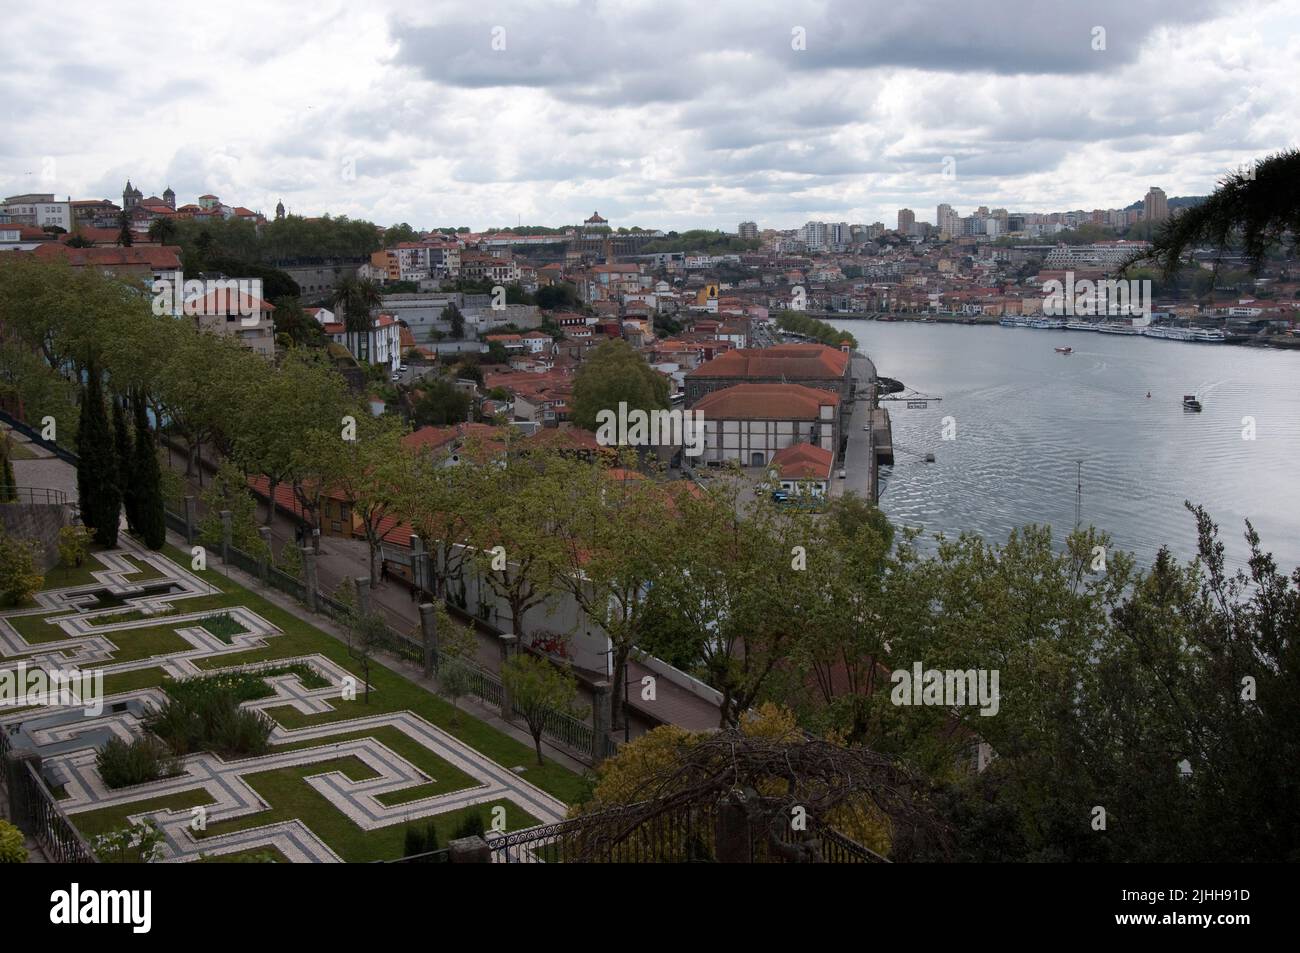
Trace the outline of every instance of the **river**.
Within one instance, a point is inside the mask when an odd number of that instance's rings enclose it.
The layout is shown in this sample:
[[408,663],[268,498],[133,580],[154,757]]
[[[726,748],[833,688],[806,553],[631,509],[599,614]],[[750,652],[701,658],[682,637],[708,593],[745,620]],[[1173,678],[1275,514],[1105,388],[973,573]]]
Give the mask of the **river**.
[[[1203,504],[1218,524],[1232,563],[1242,565],[1247,550],[1241,534],[1249,518],[1287,573],[1300,564],[1300,352],[1148,339],[1094,333],[962,325],[832,320],[833,324],[852,333],[882,375],[899,379],[910,389],[944,398],[921,409],[890,402],[896,463],[881,470],[881,508],[897,523],[954,535],[964,530],[1002,541],[1011,529],[1030,523],[1049,524],[1062,536],[1075,525],[1078,462],[1082,473],[1082,522],[1109,531],[1115,543],[1148,565],[1162,543],[1183,559],[1195,553],[1195,526],[1182,501]],[[1195,393],[1205,408],[1200,414],[1183,411],[1181,396]],[[1254,419],[1254,439],[1243,439],[1246,416]],[[951,419],[954,440],[944,440],[944,420]],[[1070,355],[1057,354],[1054,346],[1072,346]],[[924,453],[934,453],[935,463],[923,463]]]

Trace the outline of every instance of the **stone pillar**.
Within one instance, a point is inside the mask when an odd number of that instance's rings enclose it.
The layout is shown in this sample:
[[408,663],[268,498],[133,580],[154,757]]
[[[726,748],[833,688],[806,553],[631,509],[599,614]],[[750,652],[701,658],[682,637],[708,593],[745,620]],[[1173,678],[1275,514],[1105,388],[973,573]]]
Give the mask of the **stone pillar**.
[[272,550],[272,543],[270,527],[262,526],[257,530],[264,544],[264,547],[258,558],[258,576],[264,587],[267,583]]
[[466,838],[452,839],[448,845],[450,863],[491,863],[491,848],[480,835]]
[[362,616],[366,616],[370,614],[371,610],[370,581],[370,577],[354,577],[354,586],[356,591],[357,607],[358,613]]
[[319,555],[321,551],[321,533],[319,527],[312,528],[312,549],[315,554]]
[[196,503],[195,498],[191,495],[184,496],[184,515],[186,527],[186,538],[187,544],[193,545],[197,536],[197,526]]
[[[501,634],[499,638],[500,657],[503,670],[505,665],[516,652],[518,644],[518,637],[512,634]],[[501,704],[501,714],[503,719],[510,723],[514,718],[512,700],[503,676],[502,681]]]
[[718,805],[715,823],[715,855],[717,863],[752,863],[751,829],[745,806],[746,797],[743,793],[737,792],[724,798]]
[[229,554],[232,543],[233,532],[232,515],[231,511],[227,510],[222,510],[220,514],[222,529],[222,560],[223,564],[229,564]]
[[428,584],[427,575],[427,563],[428,555],[424,550],[423,543],[419,536],[412,534],[409,538],[409,543],[411,555],[411,585],[416,588],[432,589]]
[[302,569],[303,575],[302,579],[305,591],[304,600],[309,610],[318,611],[316,553],[308,546],[303,546],[302,551]]
[[438,672],[438,636],[436,624],[435,604],[426,602],[419,605],[419,610],[424,649],[424,677],[429,678]]
[[592,684],[592,716],[593,738],[592,763],[593,767],[597,766],[604,760],[611,721],[611,705],[610,682],[601,680]]

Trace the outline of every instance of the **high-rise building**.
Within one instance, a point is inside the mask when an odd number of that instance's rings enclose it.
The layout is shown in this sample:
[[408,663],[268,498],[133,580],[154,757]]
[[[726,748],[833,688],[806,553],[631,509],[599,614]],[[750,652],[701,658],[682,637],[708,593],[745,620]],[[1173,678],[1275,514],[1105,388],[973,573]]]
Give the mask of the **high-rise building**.
[[824,250],[827,243],[827,227],[825,222],[809,221],[802,227],[800,237],[809,251],[819,251]]
[[1161,188],[1152,186],[1144,198],[1143,207],[1143,220],[1155,222],[1163,222],[1169,217],[1167,197]]
[[740,223],[738,227],[738,237],[741,239],[758,239],[758,228],[756,223],[752,221],[746,221]]
[[941,237],[948,238],[958,233],[960,229],[960,218],[952,206],[946,202],[937,206],[936,225]]
[[910,209],[905,208],[898,210],[897,217],[897,230],[899,234],[911,236],[915,230],[915,213]]

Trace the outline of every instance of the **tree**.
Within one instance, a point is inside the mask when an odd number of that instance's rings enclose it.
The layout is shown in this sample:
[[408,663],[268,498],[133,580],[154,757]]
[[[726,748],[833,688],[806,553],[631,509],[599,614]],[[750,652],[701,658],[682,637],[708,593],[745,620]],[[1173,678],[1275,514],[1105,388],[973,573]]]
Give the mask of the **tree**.
[[368,546],[370,587],[377,587],[380,580],[378,560],[381,526],[388,517],[397,491],[394,479],[400,471],[403,429],[399,421],[392,417],[374,417],[358,409],[355,413],[356,429],[351,439],[342,439],[337,428],[317,431],[311,443],[320,484],[345,502],[352,516],[360,522]]
[[438,683],[441,693],[451,701],[453,706],[452,725],[456,727],[459,723],[458,699],[472,691],[472,679],[478,640],[473,630],[453,624],[443,605],[439,602],[436,606],[438,630],[440,634],[439,649]]
[[77,440],[79,458],[77,468],[78,495],[83,522],[94,531],[96,542],[109,548],[116,544],[121,508],[121,497],[113,438],[104,404],[100,371],[93,362],[88,368],[86,382],[83,386],[80,410],[80,423]]
[[468,421],[472,406],[472,400],[468,394],[458,389],[449,381],[442,379],[436,379],[423,383],[413,406],[413,422],[416,427],[430,426],[441,426]]
[[513,656],[502,665],[501,674],[502,682],[514,705],[523,718],[534,741],[538,765],[544,764],[541,745],[541,740],[547,721],[554,713],[571,714],[577,689],[573,676],[547,661],[522,652]]
[[382,615],[374,612],[367,613],[354,609],[349,611],[344,626],[348,652],[350,657],[360,665],[365,686],[364,697],[365,704],[369,704],[371,678],[370,678],[374,654],[387,644],[389,637],[387,625]]
[[78,232],[73,234],[65,243],[68,247],[75,248],[85,248],[94,247],[94,242]]
[[171,218],[163,216],[155,219],[149,224],[148,235],[152,241],[165,245],[174,243],[178,231],[175,223]]
[[119,233],[115,244],[126,247],[132,247],[134,240],[129,214],[124,210],[118,216]]
[[496,364],[505,364],[509,362],[509,355],[503,343],[497,340],[488,341],[487,363]]
[[464,317],[457,306],[453,303],[449,303],[442,311],[440,318],[449,324],[449,337],[453,340],[460,340],[464,338],[465,324]]
[[1223,178],[1213,194],[1201,204],[1184,210],[1164,223],[1148,252],[1137,257],[1136,261],[1153,260],[1168,278],[1181,271],[1183,254],[1195,246],[1208,244],[1222,254],[1234,246],[1240,246],[1251,263],[1251,273],[1257,273],[1271,249],[1289,241],[1294,248],[1300,232],[1300,149],[1289,149],[1271,155]]
[[42,587],[44,580],[37,568],[37,544],[32,540],[19,539],[0,531],[0,602],[10,606],[23,604]]
[[59,530],[58,547],[61,564],[64,568],[65,577],[74,568],[81,566],[90,551],[91,534],[82,526],[64,526]]
[[12,437],[8,431],[4,431],[0,436],[0,457],[4,461],[0,471],[0,502],[9,502],[17,500],[17,485],[16,478],[12,463]]
[[671,386],[668,378],[652,369],[632,347],[622,340],[612,340],[600,345],[582,366],[574,379],[572,420],[579,426],[594,431],[599,425],[597,414],[603,410],[617,411],[621,402],[626,402],[629,410],[651,411],[668,408]]
[[131,470],[133,483],[131,494],[135,505],[135,529],[144,545],[153,550],[161,550],[165,544],[166,530],[161,474],[156,448],[150,428],[144,396],[138,392],[132,398],[135,437]]
[[342,280],[331,295],[331,307],[342,314],[351,352],[360,362],[367,363],[369,358],[367,350],[371,323],[370,311],[383,305],[383,296],[379,286],[369,279],[350,277]]
[[129,531],[136,532],[136,487],[133,475],[134,460],[131,434],[126,422],[121,400],[115,395],[109,398],[112,408],[112,422],[114,442],[117,485],[121,488],[122,501]]

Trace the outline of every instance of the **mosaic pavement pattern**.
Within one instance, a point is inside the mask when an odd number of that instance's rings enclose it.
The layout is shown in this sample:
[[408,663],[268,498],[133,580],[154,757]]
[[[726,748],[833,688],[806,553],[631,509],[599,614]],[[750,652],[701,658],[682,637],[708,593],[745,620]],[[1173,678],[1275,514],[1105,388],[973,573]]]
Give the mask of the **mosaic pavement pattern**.
[[[181,775],[127,788],[108,789],[95,768],[96,750],[112,736],[128,741],[141,736],[143,717],[167,698],[159,687],[107,695],[101,714],[88,716],[81,708],[31,708],[8,714],[0,707],[0,727],[40,751],[46,776],[62,784],[67,797],[58,803],[70,815],[203,789],[213,802],[205,807],[208,825],[250,817],[271,807],[245,780],[246,776],[273,770],[308,768],[304,782],[364,831],[400,824],[487,802],[508,800],[545,824],[563,819],[566,805],[409,711],[383,713],[295,729],[273,728],[269,754],[230,762],[205,752],[183,758]],[[331,712],[349,673],[322,655],[297,656],[251,666],[199,667],[196,663],[263,647],[281,631],[245,606],[186,613],[184,601],[213,593],[209,584],[170,560],[125,542],[125,547],[94,555],[105,567],[90,574],[97,581],[39,592],[36,607],[0,615],[0,669],[13,668],[19,658],[28,668],[102,670],[105,677],[156,667],[172,678],[300,663],[309,666],[329,684],[309,690],[296,674],[269,675],[264,679],[275,695],[244,704],[260,710],[289,707],[305,715]],[[153,820],[165,834],[164,859],[173,862],[274,847],[291,861],[337,862],[342,859],[304,823],[297,819],[199,839],[191,829],[192,810],[145,810],[129,816],[132,821]],[[388,806],[380,798],[437,781],[372,736],[332,742],[330,738],[383,728],[397,731],[471,778],[467,788]],[[167,628],[189,647],[149,658],[115,662],[114,655],[132,630]],[[356,782],[337,769],[310,774],[310,766],[350,757],[358,760],[375,776]],[[15,618],[47,614],[51,632],[30,643],[14,625]],[[244,631],[222,640],[198,623],[218,613],[228,614]],[[131,582],[140,572],[127,556],[147,565],[152,578]],[[134,610],[142,617],[112,621]]]

